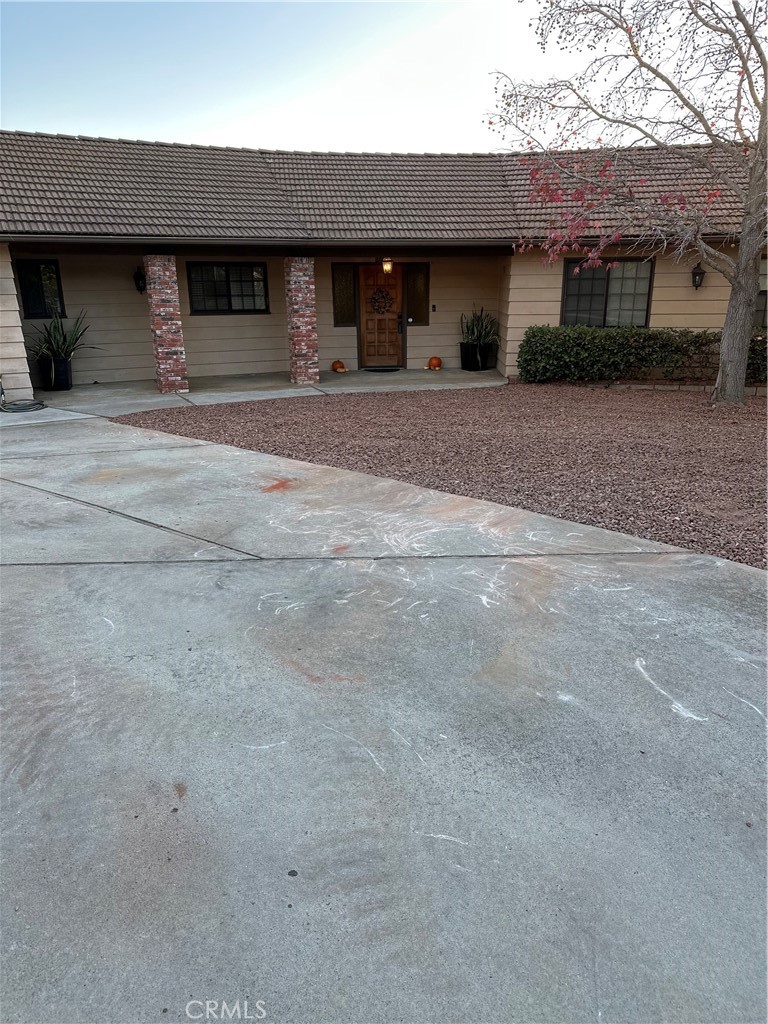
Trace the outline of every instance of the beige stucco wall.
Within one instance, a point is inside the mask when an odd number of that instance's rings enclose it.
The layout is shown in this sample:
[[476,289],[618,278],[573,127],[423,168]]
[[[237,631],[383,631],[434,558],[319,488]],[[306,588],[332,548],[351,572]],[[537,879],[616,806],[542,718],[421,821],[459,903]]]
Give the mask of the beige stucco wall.
[[7,401],[27,400],[32,398],[32,389],[16,290],[8,244],[0,244],[0,373]]
[[[100,383],[154,379],[155,367],[146,296],[136,291],[132,275],[141,259],[134,255],[59,254],[53,252],[26,254],[34,258],[54,258],[58,260],[68,324],[84,309],[89,329],[83,341],[98,348],[78,350],[72,362],[74,384]],[[25,319],[22,324],[25,337],[29,343],[37,337],[34,327],[41,327],[47,321]],[[15,258],[24,258],[25,253],[14,250]]]
[[[502,276],[499,303],[499,317],[502,335],[502,349],[499,360],[499,371],[509,376],[517,376],[517,356],[526,328],[535,325],[557,325],[560,321],[564,263],[543,266],[540,252],[533,251],[508,257]],[[697,255],[678,262],[668,256],[658,256],[655,263],[649,322],[649,326],[720,330],[723,324],[731,287],[719,273],[708,269],[702,287],[694,291],[691,282],[691,269],[699,260]]]
[[[177,253],[177,269],[183,332],[187,357],[189,377],[280,372],[289,371],[289,362],[283,266],[283,258],[250,253],[242,254],[212,249]],[[269,314],[256,314],[191,315],[190,311],[186,260],[220,262],[266,262]]]
[[[407,327],[407,367],[411,369],[422,368],[431,355],[441,356],[445,368],[459,367],[460,316],[462,312],[471,314],[473,303],[497,316],[502,263],[498,255],[480,256],[413,257],[399,258],[394,252],[391,257],[397,262],[430,262],[430,321],[428,326]],[[335,359],[342,359],[350,370],[358,368],[357,332],[355,327],[333,327],[331,263],[370,261],[370,254],[333,259],[326,257],[316,258],[316,279],[320,370],[328,370]]]

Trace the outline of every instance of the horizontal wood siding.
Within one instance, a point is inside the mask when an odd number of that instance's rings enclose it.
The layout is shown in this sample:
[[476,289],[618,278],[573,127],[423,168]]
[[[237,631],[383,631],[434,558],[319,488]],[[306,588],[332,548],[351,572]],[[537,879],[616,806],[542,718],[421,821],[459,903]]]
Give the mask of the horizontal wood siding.
[[499,371],[511,377],[517,376],[517,354],[526,329],[532,325],[559,324],[563,270],[562,264],[543,266],[539,252],[512,255],[508,260],[507,271],[502,281],[502,295],[500,299],[500,323],[505,324],[506,332],[502,337],[503,364],[499,359]]
[[[99,347],[79,350],[72,359],[74,384],[102,383],[154,379],[155,367],[146,295],[138,294],[132,277],[140,258],[134,255],[50,254],[29,253],[32,258],[56,258],[59,263],[63,295],[69,325],[82,309],[89,328],[84,340],[87,344]],[[34,328],[43,326],[46,321],[24,319],[21,324],[28,347],[37,337]],[[24,258],[24,253],[14,248],[14,258]]]
[[[473,304],[497,315],[502,261],[498,256],[431,257],[427,254],[403,260],[392,254],[396,263],[427,262],[430,266],[430,323],[426,326],[411,326],[407,328],[407,365],[409,369],[423,368],[432,355],[441,357],[446,368],[457,368],[460,364],[459,350],[461,313],[472,313]],[[335,262],[370,262],[370,254],[336,260],[324,258],[316,259],[316,275],[320,368],[327,371],[334,359],[342,359],[350,370],[358,368],[357,331],[355,327],[333,327],[333,316],[331,264]]]
[[335,260],[329,257],[319,257],[315,262],[318,345],[318,355],[321,371],[328,371],[333,361],[341,359],[349,370],[358,369],[357,327],[335,327],[333,315],[332,276],[332,262],[352,262],[351,258]]
[[[184,339],[189,377],[282,372],[289,370],[289,362],[283,267],[283,259],[256,253],[232,254],[231,250],[186,251],[176,256]],[[186,261],[196,262],[266,262],[270,313],[264,314],[192,315],[190,311]]]
[[[288,372],[289,364],[282,256],[214,250],[187,250],[177,256],[182,322],[190,376]],[[430,325],[407,329],[408,368],[421,368],[433,354],[442,357],[446,368],[459,367],[460,314],[482,306],[499,319],[502,342],[498,370],[512,377],[517,374],[517,355],[525,330],[532,325],[560,323],[563,265],[543,266],[539,252],[511,255],[415,257],[397,261],[430,263]],[[136,291],[132,276],[140,256],[33,252],[14,246],[13,257],[56,258],[59,263],[65,304],[70,320],[83,309],[90,328],[86,340],[96,348],[81,350],[72,361],[75,384],[155,379],[155,370],[147,298]],[[708,269],[703,286],[696,292],[690,283],[694,257],[678,263],[666,256],[656,259],[650,326],[721,330],[729,296],[729,284],[717,273]],[[186,259],[197,261],[266,261],[271,313],[263,315],[190,315]],[[333,326],[331,255],[316,258],[316,287],[320,369],[329,370],[332,361],[341,358],[350,369],[357,369],[357,328]],[[22,332],[28,347],[42,321],[22,320]],[[24,374],[21,351],[16,351],[5,373]],[[14,284],[7,278],[6,316],[14,317]],[[371,255],[345,256],[337,262],[366,262]]]
[[[543,266],[539,251],[512,256],[502,278],[499,316],[503,339],[504,365],[499,364],[499,370],[513,377],[517,375],[517,356],[525,331],[529,326],[556,325],[560,323],[563,273],[563,263]],[[698,256],[677,262],[669,256],[656,257],[649,321],[649,327],[722,330],[730,292],[730,287],[723,277],[715,271],[707,269],[704,283],[698,291],[692,288],[691,270]]]
[[0,248],[0,373],[3,387],[7,401],[28,400],[32,398],[32,389],[27,356],[20,318],[18,300],[8,245],[2,244]]
[[471,314],[473,308],[483,308],[494,316],[498,316],[498,301],[502,262],[500,257],[494,255],[487,257],[470,256],[458,257],[439,257],[430,260],[430,304],[436,305],[436,310],[430,312],[429,326],[408,326],[407,364],[409,369],[424,368],[430,356],[441,356],[445,368],[458,368],[460,364],[459,343],[461,339],[460,318],[462,313]]
[[723,276],[715,271],[707,268],[703,285],[697,290],[692,287],[691,268],[700,261],[697,257],[678,262],[668,257],[656,258],[649,326],[658,328],[683,327],[694,329],[722,330],[730,294],[730,286]]

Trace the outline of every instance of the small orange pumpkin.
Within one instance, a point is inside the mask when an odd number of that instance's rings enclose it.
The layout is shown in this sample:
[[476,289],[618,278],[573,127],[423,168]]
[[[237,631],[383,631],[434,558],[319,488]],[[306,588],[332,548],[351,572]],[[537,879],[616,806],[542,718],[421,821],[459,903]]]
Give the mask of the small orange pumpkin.
[[331,366],[331,370],[338,373],[346,372],[346,368],[344,362],[340,360],[335,360]]
[[431,356],[428,362],[428,368],[431,370],[440,370],[442,366],[442,358],[435,356]]

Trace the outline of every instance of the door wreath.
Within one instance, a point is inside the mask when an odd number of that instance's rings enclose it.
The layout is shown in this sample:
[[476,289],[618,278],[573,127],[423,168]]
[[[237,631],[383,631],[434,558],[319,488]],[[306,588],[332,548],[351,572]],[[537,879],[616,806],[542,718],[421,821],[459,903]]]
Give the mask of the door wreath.
[[378,287],[372,294],[370,298],[370,303],[374,312],[378,314],[384,314],[390,311],[394,305],[394,301],[393,297],[389,291],[382,287]]

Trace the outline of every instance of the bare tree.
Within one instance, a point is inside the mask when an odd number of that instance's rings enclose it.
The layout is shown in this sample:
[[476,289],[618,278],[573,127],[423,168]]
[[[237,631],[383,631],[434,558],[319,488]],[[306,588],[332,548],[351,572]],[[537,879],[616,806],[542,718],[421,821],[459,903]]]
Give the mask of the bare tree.
[[583,55],[584,67],[576,76],[524,83],[500,74],[497,128],[524,155],[516,162],[525,166],[533,197],[541,201],[548,217],[543,224],[543,247],[553,261],[567,251],[583,253],[586,265],[599,265],[620,241],[648,254],[670,250],[678,256],[694,253],[705,265],[721,273],[732,287],[723,330],[715,401],[742,403],[748,354],[759,290],[760,262],[765,245],[766,158],[767,125],[765,103],[768,62],[759,31],[765,20],[764,0],[746,8],[737,0],[541,0],[535,25],[542,50],[554,45],[571,54]]

